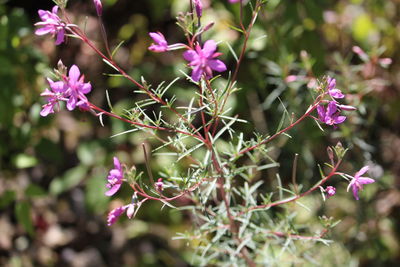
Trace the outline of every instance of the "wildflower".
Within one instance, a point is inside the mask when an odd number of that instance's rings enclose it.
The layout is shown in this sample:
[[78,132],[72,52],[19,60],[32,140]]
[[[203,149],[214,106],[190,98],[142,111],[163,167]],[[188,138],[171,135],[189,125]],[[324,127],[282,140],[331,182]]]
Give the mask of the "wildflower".
[[335,88],[336,86],[336,79],[329,77],[327,79],[328,88],[328,92],[331,97],[336,98],[344,98],[345,96],[339,89]]
[[65,36],[66,23],[65,25],[64,21],[63,23],[57,14],[58,10],[58,6],[54,6],[52,10],[52,12],[43,10],[39,10],[38,13],[42,21],[35,24],[35,26],[37,26],[42,27],[35,31],[36,36],[37,35],[44,35],[49,33],[53,36],[56,36],[56,40],[55,44],[58,45],[64,42]]
[[102,16],[102,5],[101,0],[93,0],[94,4],[95,5],[97,14],[99,17]]
[[106,187],[110,189],[104,194],[107,196],[111,196],[115,194],[120,188],[122,184],[123,180],[123,172],[122,167],[117,157],[113,157],[114,163],[114,169],[111,169],[107,178],[107,182]]
[[328,198],[333,196],[333,194],[334,196],[336,192],[336,188],[332,186],[327,186],[325,189],[325,191],[327,195]]
[[118,207],[114,209],[110,212],[109,213],[107,219],[107,225],[110,226],[115,223],[119,216],[120,216],[124,213],[128,206],[127,204],[126,206],[124,206]]
[[157,191],[163,191],[164,187],[164,185],[162,181],[162,178],[159,178],[157,182],[155,183],[155,187]]
[[203,5],[201,0],[194,0],[194,3],[197,16],[199,19],[202,15],[202,13]]
[[163,52],[168,51],[168,44],[163,34],[159,32],[150,32],[149,34],[156,44],[152,44],[148,49],[154,52]]
[[212,78],[212,70],[219,71],[217,72],[222,72],[226,70],[226,65],[222,61],[215,58],[221,55],[221,53],[215,52],[217,46],[214,40],[209,40],[204,43],[204,45],[202,49],[199,44],[197,44],[195,50],[190,49],[184,52],[183,56],[186,60],[191,62],[188,65],[193,67],[192,76],[191,74],[192,80],[196,82],[200,80],[202,74],[205,73],[207,79]]
[[361,176],[369,170],[369,166],[365,166],[359,170],[354,176],[349,184],[347,188],[347,190],[348,192],[351,186],[352,188],[353,194],[356,200],[360,200],[359,199],[358,191],[363,189],[363,185],[366,184],[370,184],[375,182],[375,180],[371,178]]
[[228,0],[230,4],[231,3],[237,3],[241,1],[242,0]]
[[329,125],[336,127],[336,125],[341,123],[346,120],[346,117],[344,116],[339,115],[340,111],[339,109],[338,111],[337,103],[334,101],[330,101],[326,110],[325,110],[324,106],[320,105],[317,106],[317,110],[319,118],[320,121]]
[[66,97],[69,97],[67,104],[67,109],[71,111],[77,106],[87,110],[88,107],[88,101],[85,95],[91,91],[91,86],[90,82],[88,83],[84,83],[84,75],[81,75],[79,69],[75,64],[70,68],[68,77],[66,79],[66,83],[68,88],[65,93]]
[[66,89],[66,88],[65,84],[61,81],[54,82],[49,78],[47,79],[50,85],[51,90],[50,90],[46,88],[44,92],[40,95],[47,98],[48,103],[42,106],[42,110],[40,113],[41,116],[45,117],[49,114],[54,112],[54,106],[57,105],[59,109],[59,101],[61,101],[65,100],[64,93]]

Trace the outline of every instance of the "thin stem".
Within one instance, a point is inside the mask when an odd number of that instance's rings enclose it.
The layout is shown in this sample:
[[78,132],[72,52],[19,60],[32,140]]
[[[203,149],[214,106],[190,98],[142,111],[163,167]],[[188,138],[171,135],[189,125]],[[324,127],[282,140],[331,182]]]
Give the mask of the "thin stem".
[[340,158],[337,163],[328,175],[308,190],[301,194],[296,195],[296,196],[277,201],[267,204],[255,206],[249,208],[245,210],[240,212],[238,215],[239,216],[249,212],[253,210],[263,209],[267,209],[276,206],[292,202],[297,200],[311,193],[317,189],[333,176],[339,174],[336,172],[339,165],[340,165],[342,160]]
[[[198,131],[197,133],[197,128],[191,123],[181,114],[173,108],[162,99],[149,90],[130,76],[120,67],[118,65],[110,56],[110,58],[103,54],[87,37],[84,32],[83,32],[78,28],[70,28],[71,32],[76,35],[85,43],[96,52],[96,53],[110,64],[125,78],[147,93],[149,97],[157,102],[162,105],[167,107],[169,109],[185,122],[192,128],[200,140],[204,139]],[[70,21],[64,9],[63,8],[62,12],[68,23],[70,23]]]
[[279,131],[270,137],[250,147],[244,149],[238,152],[238,155],[244,154],[255,149],[256,148],[271,141],[282,134],[288,131],[301,122],[306,118],[315,110],[322,100],[320,99],[322,98],[324,94],[323,94],[318,97],[306,112],[297,120],[285,128]]
[[196,138],[201,141],[203,140],[198,138],[200,137],[191,133],[175,129],[168,128],[156,126],[148,125],[138,122],[133,121],[122,117],[113,113],[106,111],[99,107],[91,103],[89,103],[90,108],[91,108],[100,112],[110,117],[112,117],[120,120],[133,125],[150,129],[163,131],[170,132],[180,133],[186,135]]

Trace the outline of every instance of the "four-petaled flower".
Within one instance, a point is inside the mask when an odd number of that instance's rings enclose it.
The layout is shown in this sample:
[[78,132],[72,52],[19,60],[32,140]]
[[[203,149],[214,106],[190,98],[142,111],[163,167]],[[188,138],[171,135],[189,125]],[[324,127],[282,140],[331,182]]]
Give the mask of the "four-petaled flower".
[[85,95],[91,91],[91,86],[90,82],[84,84],[84,75],[81,76],[79,69],[75,64],[70,68],[68,77],[63,75],[61,80],[55,82],[48,78],[51,90],[47,89],[40,95],[47,98],[48,103],[42,106],[42,110],[40,113],[41,116],[46,116],[50,113],[54,113],[54,106],[60,101],[67,101],[67,110],[73,110],[77,106],[81,109],[86,110],[90,109],[88,100]]
[[192,76],[193,81],[198,82],[200,79],[202,74],[205,73],[207,79],[212,78],[212,70],[219,71],[217,72],[222,72],[226,70],[226,65],[222,61],[215,58],[221,55],[221,53],[215,52],[217,48],[217,44],[213,40],[209,40],[204,43],[204,45],[202,49],[199,44],[196,45],[195,50],[190,49],[184,52],[183,56],[185,60],[190,61],[188,65],[193,67]]
[[317,106],[317,110],[319,118],[320,121],[329,125],[331,125],[336,127],[336,125],[341,123],[346,120],[346,116],[344,116],[340,115],[340,110],[338,110],[337,103],[334,101],[330,101],[328,104],[326,111],[324,107],[325,106],[319,105]]
[[88,101],[85,95],[91,91],[91,86],[90,82],[84,84],[84,75],[81,75],[79,69],[75,64],[70,68],[68,77],[66,80],[67,85],[67,89],[65,92],[65,96],[69,98],[67,102],[67,110],[73,110],[77,106],[86,110],[88,106]]
[[111,169],[107,178],[107,182],[106,187],[110,189],[104,194],[107,196],[111,196],[115,194],[120,188],[122,184],[124,176],[123,173],[122,167],[117,157],[113,157],[114,163],[114,169]]
[[56,36],[56,40],[55,44],[58,45],[64,42],[65,36],[65,30],[67,25],[63,22],[62,21],[57,14],[58,10],[58,6],[54,6],[52,10],[52,12],[43,10],[39,10],[38,13],[42,21],[35,24],[35,26],[37,26],[42,27],[35,31],[36,36],[37,35],[44,35],[49,33],[54,36]]
[[363,185],[366,184],[370,184],[375,182],[375,180],[371,178],[367,177],[362,177],[361,175],[365,174],[369,169],[369,166],[365,166],[359,170],[354,176],[348,186],[347,190],[348,192],[351,186],[352,188],[353,194],[356,200],[359,200],[359,197],[358,192],[363,189]]
[[345,96],[341,91],[341,90],[336,88],[336,79],[332,78],[328,76],[327,81],[328,92],[331,97],[334,98],[344,98]]

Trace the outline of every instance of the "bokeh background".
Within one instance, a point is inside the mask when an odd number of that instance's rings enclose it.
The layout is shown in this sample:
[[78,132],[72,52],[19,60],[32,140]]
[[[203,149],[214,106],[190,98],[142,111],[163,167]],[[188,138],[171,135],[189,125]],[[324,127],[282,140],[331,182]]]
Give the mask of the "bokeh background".
[[[116,110],[123,110],[139,99],[132,86],[121,78],[102,75],[111,71],[95,54],[77,40],[71,39],[56,48],[53,38],[35,36],[33,24],[39,20],[37,9],[51,10],[52,1],[0,0],[0,266],[190,266],[195,242],[189,243],[173,239],[177,232],[191,231],[190,213],[161,207],[159,203],[147,202],[133,221],[122,219],[112,227],[106,227],[106,214],[112,208],[129,201],[130,190],[126,187],[119,198],[105,198],[105,178],[115,155],[128,165],[143,169],[144,160],[140,145],[147,140],[141,132],[111,137],[130,128],[119,121],[106,119],[104,128],[90,113],[62,111],[42,119],[39,114],[43,100],[39,95],[47,86],[45,79],[60,58],[67,67],[77,63],[93,86],[90,101],[107,108],[106,89]],[[298,258],[290,258],[294,265],[395,266],[400,265],[400,85],[399,71],[400,19],[400,0],[283,1],[269,0],[255,27],[238,79],[242,90],[230,102],[234,112],[252,123],[237,126],[250,139],[254,130],[266,134],[277,127],[285,107],[291,113],[300,114],[307,108],[315,77],[320,78],[327,73],[338,79],[338,87],[348,94],[345,102],[358,107],[357,112],[349,113],[348,121],[336,130],[327,127],[323,133],[311,119],[291,132],[293,139],[279,139],[272,156],[281,163],[281,177],[289,177],[294,154],[299,153],[298,180],[306,186],[312,185],[318,177],[317,163],[327,162],[326,147],[340,141],[350,149],[341,170],[352,174],[368,163],[371,168],[370,174],[377,182],[366,187],[359,202],[346,192],[347,184],[338,179],[331,183],[337,187],[338,194],[324,203],[317,192],[303,200],[311,210],[298,210],[297,223],[311,225],[318,222],[318,216],[326,215],[341,221],[327,237],[335,241],[329,247],[322,244],[297,242],[308,254],[299,250]],[[180,70],[186,71],[180,51],[163,55],[150,53],[147,48],[151,41],[147,33],[151,31],[162,31],[171,43],[185,41],[174,20],[179,12],[186,10],[188,1],[174,0],[104,0],[104,21],[112,48],[125,40],[115,59],[134,77],[143,76],[153,84],[182,75]],[[241,44],[240,34],[228,27],[237,23],[239,5],[231,5],[224,0],[205,0],[204,21],[216,21],[215,27],[204,37],[222,41],[219,48],[224,54],[222,58],[232,69],[235,61],[226,43],[238,51]],[[68,10],[77,25],[85,25],[89,36],[102,46],[96,13],[91,0],[70,0]],[[182,79],[173,91],[183,102],[192,86]],[[167,167],[165,160],[157,158],[152,163],[154,173]],[[353,52],[353,46],[360,46],[367,54],[360,56]]]

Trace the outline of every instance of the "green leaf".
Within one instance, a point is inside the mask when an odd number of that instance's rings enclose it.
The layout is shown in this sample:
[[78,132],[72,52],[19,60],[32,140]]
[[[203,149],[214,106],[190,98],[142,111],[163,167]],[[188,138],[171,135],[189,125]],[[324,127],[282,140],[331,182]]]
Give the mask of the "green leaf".
[[3,208],[7,206],[12,202],[15,200],[16,194],[14,191],[8,190],[3,193],[0,198],[0,208]]
[[15,209],[15,214],[18,222],[22,225],[26,232],[28,232],[32,237],[34,234],[34,229],[30,213],[31,206],[30,206],[29,202],[25,201],[16,204]]
[[80,166],[70,169],[65,173],[63,177],[59,177],[54,179],[51,183],[49,189],[50,193],[54,195],[57,195],[72,188],[80,183],[85,176],[85,175],[87,171],[87,167],[83,166]]
[[110,198],[105,195],[106,187],[104,186],[106,180],[104,176],[99,175],[95,175],[88,180],[86,187],[85,202],[88,208],[89,209],[99,214],[103,213],[107,210],[108,206],[107,204]]
[[25,195],[31,197],[41,197],[46,195],[46,191],[42,188],[41,187],[34,184],[30,184],[25,191]]
[[33,167],[33,166],[37,165],[38,161],[35,157],[25,154],[18,154],[14,159],[14,163],[16,167],[20,169]]

